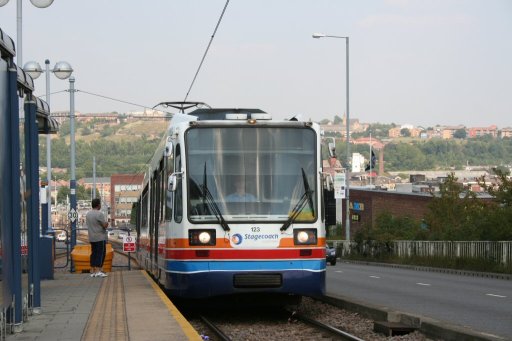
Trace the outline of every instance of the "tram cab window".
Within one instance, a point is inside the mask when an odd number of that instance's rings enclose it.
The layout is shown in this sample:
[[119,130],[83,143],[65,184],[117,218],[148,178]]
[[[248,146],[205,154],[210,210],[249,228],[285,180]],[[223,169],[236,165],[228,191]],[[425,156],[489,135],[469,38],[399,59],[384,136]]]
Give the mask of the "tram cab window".
[[[227,221],[257,220],[272,221],[280,221],[288,219],[290,213],[304,195],[307,187],[314,190],[316,186],[316,149],[315,132],[309,129],[275,128],[201,128],[189,130],[187,134],[187,170],[189,219],[193,222],[201,222],[216,220],[211,208],[216,206]],[[311,221],[316,219],[316,194],[313,194],[311,199],[301,212],[298,221]],[[232,200],[237,189],[235,183],[241,180],[244,197],[238,195],[236,200]],[[208,195],[204,195],[204,188]]]

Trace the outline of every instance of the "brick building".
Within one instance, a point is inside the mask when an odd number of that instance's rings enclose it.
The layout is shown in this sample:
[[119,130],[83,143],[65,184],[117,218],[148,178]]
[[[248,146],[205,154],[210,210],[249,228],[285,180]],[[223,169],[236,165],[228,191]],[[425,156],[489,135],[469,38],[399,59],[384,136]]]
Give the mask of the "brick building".
[[510,138],[512,137],[512,128],[508,127],[500,130],[500,137],[503,138],[507,137]]
[[[428,205],[432,199],[431,194],[409,193],[351,188],[350,193],[351,232],[351,237],[359,229],[364,227],[373,226],[377,218],[381,213],[388,212],[395,216],[400,217],[408,216],[413,219],[417,220],[421,220],[428,211]],[[346,200],[342,200],[342,212],[346,212]]]
[[84,186],[85,189],[92,190],[95,181],[96,188],[96,192],[97,190],[96,197],[102,198],[102,202],[110,202],[111,198],[111,186],[109,177],[99,177],[94,180],[93,178],[84,178],[77,181],[78,184]]
[[488,127],[473,127],[468,129],[468,137],[471,138],[479,137],[487,135],[489,135],[493,137],[497,137],[498,135],[498,130],[496,125],[492,125]]
[[128,226],[130,221],[132,205],[138,200],[142,186],[143,178],[144,178],[143,174],[116,174],[111,176],[110,187],[111,196],[110,205],[111,209],[110,211],[112,226],[118,228]]
[[452,139],[454,134],[457,130],[465,129],[465,126],[461,125],[457,125],[459,126],[447,126],[443,127],[442,132],[442,138],[445,139]]

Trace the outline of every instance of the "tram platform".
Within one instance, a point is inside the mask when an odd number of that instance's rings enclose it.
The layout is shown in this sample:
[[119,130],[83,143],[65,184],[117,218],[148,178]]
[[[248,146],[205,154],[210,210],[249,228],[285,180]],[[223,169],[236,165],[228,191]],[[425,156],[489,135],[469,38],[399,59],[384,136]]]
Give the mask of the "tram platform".
[[111,272],[107,278],[93,278],[88,274],[79,274],[57,273],[54,280],[41,281],[42,302],[41,313],[32,315],[23,324],[23,332],[8,335],[6,340],[35,340],[70,341],[127,340],[131,341],[146,340],[201,340],[200,336],[147,274],[140,270]]

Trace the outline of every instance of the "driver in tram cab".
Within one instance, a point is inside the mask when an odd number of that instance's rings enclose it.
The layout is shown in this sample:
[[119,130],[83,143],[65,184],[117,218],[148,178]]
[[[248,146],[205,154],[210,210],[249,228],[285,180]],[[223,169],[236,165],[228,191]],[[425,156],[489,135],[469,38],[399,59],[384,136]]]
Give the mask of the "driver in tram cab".
[[226,201],[231,202],[255,202],[257,201],[255,196],[251,194],[246,192],[246,182],[245,182],[243,177],[237,177],[234,182],[235,190],[234,192],[230,194],[226,197]]

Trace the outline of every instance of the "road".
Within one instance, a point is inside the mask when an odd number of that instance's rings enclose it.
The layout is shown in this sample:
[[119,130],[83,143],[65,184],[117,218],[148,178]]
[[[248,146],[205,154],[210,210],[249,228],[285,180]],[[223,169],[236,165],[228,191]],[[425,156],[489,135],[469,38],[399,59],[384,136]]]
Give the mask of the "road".
[[336,266],[327,266],[327,294],[339,295],[377,305],[384,306],[407,313],[425,316],[441,321],[468,327],[473,330],[500,336],[508,340],[512,340],[512,281],[507,280],[465,276],[459,275],[375,266],[354,264],[338,262]]

